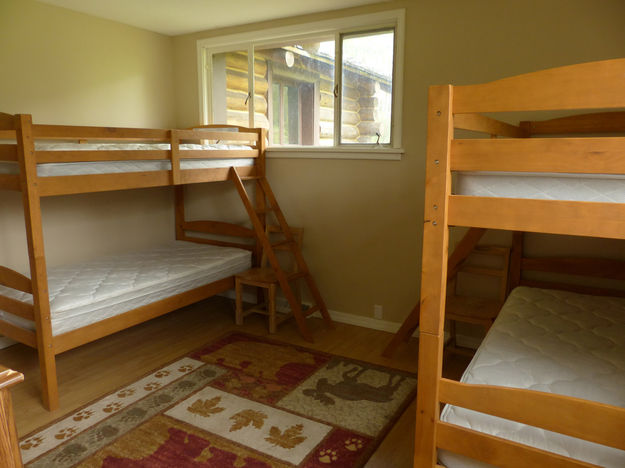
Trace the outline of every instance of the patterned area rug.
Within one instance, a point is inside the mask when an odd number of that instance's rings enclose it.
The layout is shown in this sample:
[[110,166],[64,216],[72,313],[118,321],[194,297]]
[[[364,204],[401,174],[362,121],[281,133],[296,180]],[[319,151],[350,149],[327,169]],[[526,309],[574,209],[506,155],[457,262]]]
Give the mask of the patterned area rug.
[[22,439],[20,444],[25,467],[76,467],[159,468],[183,467],[248,468],[273,467],[358,467],[363,466],[384,436],[414,396],[416,389],[416,378],[411,374],[235,332],[153,372],[136,382],[106,396]]

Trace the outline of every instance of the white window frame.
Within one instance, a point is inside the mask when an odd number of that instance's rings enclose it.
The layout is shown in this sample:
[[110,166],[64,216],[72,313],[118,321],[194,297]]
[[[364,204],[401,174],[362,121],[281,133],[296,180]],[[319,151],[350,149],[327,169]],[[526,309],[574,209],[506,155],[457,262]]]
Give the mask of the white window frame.
[[[212,55],[238,50],[247,50],[251,68],[254,57],[254,49],[273,45],[278,42],[298,41],[321,36],[335,36],[336,58],[341,57],[340,52],[342,34],[354,32],[394,27],[395,37],[391,138],[391,145],[351,144],[329,146],[272,146],[267,149],[267,157],[288,158],[371,159],[400,160],[404,151],[402,147],[402,112],[405,18],[405,9],[396,9],[361,15],[240,33],[197,40],[198,79],[200,106],[200,123],[209,124],[212,118]],[[335,64],[335,83],[341,89],[342,62]],[[253,126],[254,106],[254,99],[249,100],[249,126]],[[249,90],[254,90],[254,75],[249,73]],[[335,139],[337,134],[336,127],[340,125],[340,110],[338,110],[339,120],[335,122]]]

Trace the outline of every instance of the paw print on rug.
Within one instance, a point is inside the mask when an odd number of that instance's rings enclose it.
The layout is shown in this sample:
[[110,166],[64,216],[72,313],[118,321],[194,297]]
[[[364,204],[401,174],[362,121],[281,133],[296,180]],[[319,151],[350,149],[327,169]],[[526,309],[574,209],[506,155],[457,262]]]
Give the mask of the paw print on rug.
[[69,438],[75,434],[77,433],[77,429],[73,427],[67,427],[69,428],[64,428],[62,429],[54,435],[55,438],[59,440],[64,440]]
[[113,413],[120,410],[123,406],[121,403],[117,402],[112,402],[114,403],[110,403],[103,408],[104,413]]
[[319,454],[319,458],[318,458],[321,463],[328,464],[332,463],[338,460],[338,456],[336,451],[329,449],[325,450],[321,450]]
[[128,389],[121,390],[121,391],[117,393],[117,397],[122,398],[126,398],[135,394],[136,393],[136,389],[132,388],[128,388]]
[[24,440],[20,446],[21,449],[25,451],[29,450],[36,447],[40,446],[43,441],[43,438],[38,436],[37,436]]
[[360,439],[355,438],[352,438],[345,440],[344,444],[346,449],[353,452],[360,450],[363,448],[363,441]]
[[93,411],[89,410],[81,410],[73,416],[73,420],[78,422],[80,421],[89,419],[94,413]]
[[155,390],[161,387],[161,384],[157,382],[150,382],[144,386],[144,390],[149,391]]
[[177,369],[179,372],[184,373],[191,371],[194,367],[191,365],[187,364],[182,366]]
[[166,370],[160,370],[162,371],[158,371],[155,375],[154,373],[154,377],[158,378],[162,378],[166,377],[170,375],[170,371]]

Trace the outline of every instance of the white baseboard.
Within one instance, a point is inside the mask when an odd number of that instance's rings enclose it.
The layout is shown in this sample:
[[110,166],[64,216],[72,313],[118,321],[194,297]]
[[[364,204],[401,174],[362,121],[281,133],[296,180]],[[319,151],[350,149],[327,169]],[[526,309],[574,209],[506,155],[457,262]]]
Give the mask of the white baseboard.
[[[399,330],[401,323],[394,322],[383,320],[331,310],[328,311],[332,319],[337,322],[391,333],[395,333]],[[482,340],[476,337],[458,334],[456,338],[458,346],[474,349],[477,349]],[[276,299],[278,311],[287,311],[289,307],[285,298],[281,297]],[[243,301],[253,303],[257,298],[251,293],[243,293]],[[224,296],[233,299],[236,297],[233,289],[221,294]],[[320,312],[316,312],[311,316],[321,318]],[[418,328],[412,336],[416,337],[420,334]],[[311,304],[304,304],[309,306]]]

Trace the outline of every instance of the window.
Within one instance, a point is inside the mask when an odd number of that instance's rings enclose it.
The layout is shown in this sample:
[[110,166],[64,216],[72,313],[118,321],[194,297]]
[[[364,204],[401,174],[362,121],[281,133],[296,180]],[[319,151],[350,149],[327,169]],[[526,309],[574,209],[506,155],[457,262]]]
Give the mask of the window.
[[370,151],[398,153],[401,146],[401,87],[403,39],[403,10],[394,10],[375,14],[255,32],[198,41],[202,119],[204,123],[221,123],[268,128],[270,148],[334,150],[347,152]]

